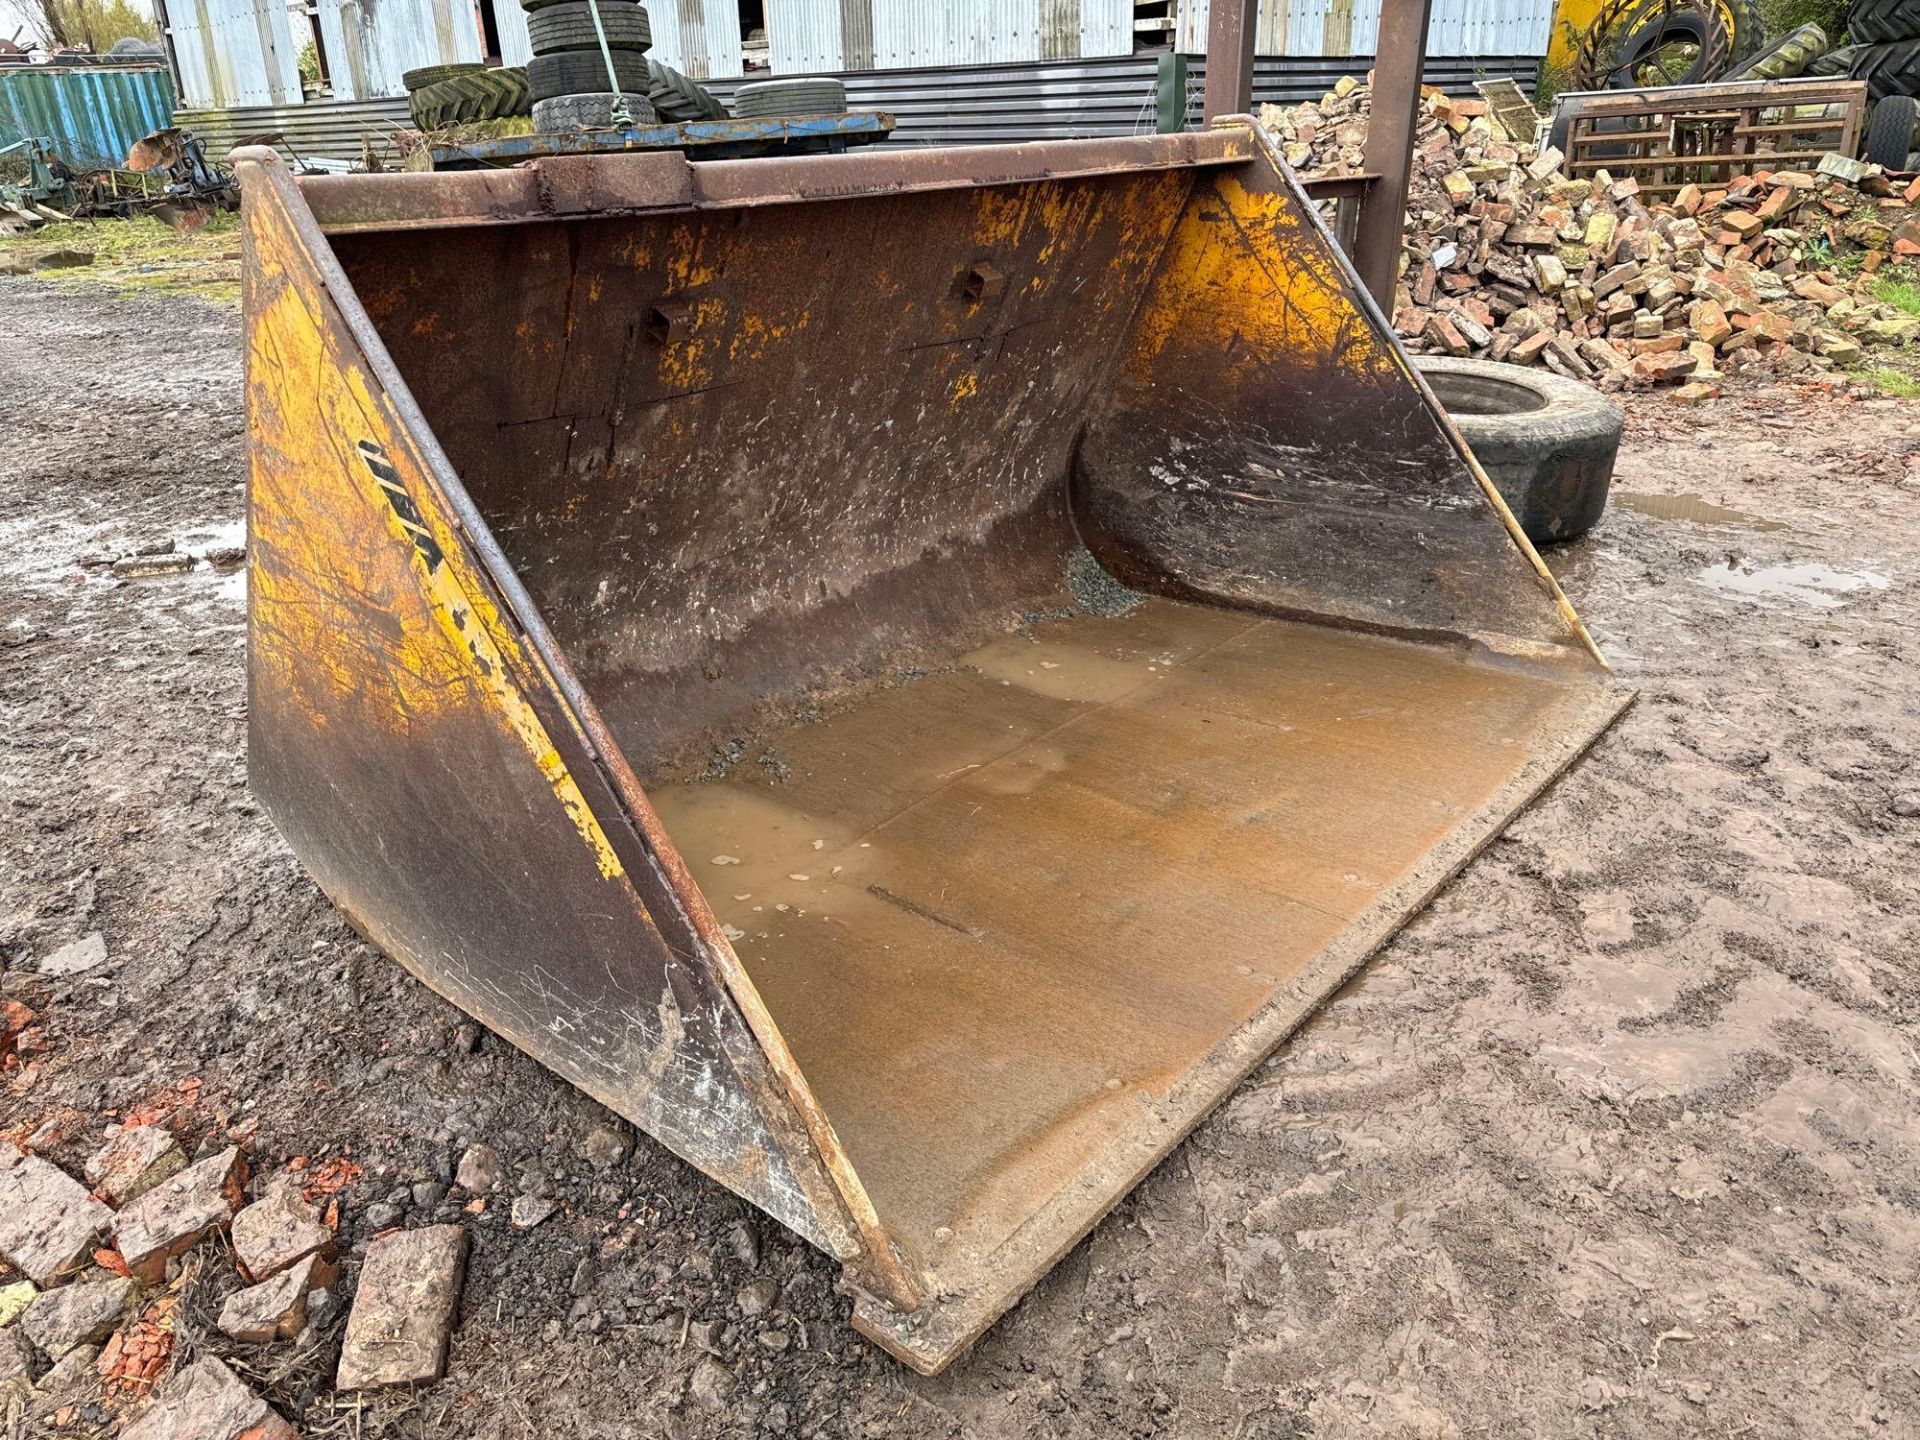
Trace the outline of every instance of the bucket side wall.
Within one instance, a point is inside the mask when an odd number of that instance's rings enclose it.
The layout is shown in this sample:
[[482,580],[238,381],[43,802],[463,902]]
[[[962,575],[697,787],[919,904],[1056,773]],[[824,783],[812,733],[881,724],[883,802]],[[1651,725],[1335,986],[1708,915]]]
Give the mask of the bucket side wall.
[[243,164],[251,470],[249,492],[249,762],[251,785],[305,867],[360,931],[448,999],[821,1248],[852,1260],[862,1248],[831,1183],[734,1004],[672,905],[659,903],[660,876],[629,828],[526,634],[524,618],[509,613],[436,480],[430,448],[355,337],[323,278],[317,231],[300,227],[291,181]]
[[1430,638],[1471,637],[1503,650],[1591,657],[1570,612],[1497,511],[1298,189],[1265,160],[1202,177],[1186,207],[1139,319],[1110,410],[1086,436],[1075,480],[1075,511],[1099,558],[1141,588],[1279,614]]

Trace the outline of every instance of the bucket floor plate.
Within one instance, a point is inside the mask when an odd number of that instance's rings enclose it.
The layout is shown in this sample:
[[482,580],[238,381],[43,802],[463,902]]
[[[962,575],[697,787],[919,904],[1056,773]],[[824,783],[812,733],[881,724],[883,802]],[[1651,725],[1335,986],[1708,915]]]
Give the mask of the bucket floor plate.
[[1152,600],[1121,616],[1049,621],[990,643],[945,669],[901,677],[828,714],[755,742],[723,778],[654,785],[653,798],[907,1260],[990,1321],[1107,1207],[1621,708],[1625,693],[1416,643]]

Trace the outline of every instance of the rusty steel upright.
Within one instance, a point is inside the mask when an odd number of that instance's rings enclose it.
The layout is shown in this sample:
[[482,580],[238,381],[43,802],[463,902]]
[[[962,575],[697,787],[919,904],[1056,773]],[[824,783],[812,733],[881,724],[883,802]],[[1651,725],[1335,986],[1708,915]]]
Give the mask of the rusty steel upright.
[[1382,0],[1364,165],[1375,178],[1361,207],[1353,253],[1354,264],[1366,288],[1384,312],[1391,312],[1400,259],[1432,0]]
[[242,151],[249,430],[249,766],[255,792],[312,876],[358,930],[421,980],[844,1265],[858,1329],[923,1372],[951,1363],[1611,721],[1628,699],[1261,130],[1241,126],[1085,142],[694,163],[677,153],[565,156],[474,172],[296,178],[271,150]]
[[1252,108],[1257,26],[1258,0],[1213,0],[1209,11],[1207,60],[1203,94],[1203,116],[1208,123],[1225,116],[1247,114]]

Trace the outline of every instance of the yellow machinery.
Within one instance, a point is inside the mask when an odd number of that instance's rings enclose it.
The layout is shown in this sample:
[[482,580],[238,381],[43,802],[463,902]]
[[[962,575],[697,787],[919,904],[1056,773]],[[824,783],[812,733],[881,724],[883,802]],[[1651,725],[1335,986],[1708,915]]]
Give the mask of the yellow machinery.
[[1036,145],[694,162],[675,152],[557,157],[507,169],[296,179],[269,150],[242,151],[250,424],[251,773],[258,795],[317,881],[367,937],[451,1000],[844,1264],[861,1330],[917,1369],[937,1371],[997,1318],[1418,907],[1607,726],[1628,700],[1263,135],[1243,120],[1204,132]]

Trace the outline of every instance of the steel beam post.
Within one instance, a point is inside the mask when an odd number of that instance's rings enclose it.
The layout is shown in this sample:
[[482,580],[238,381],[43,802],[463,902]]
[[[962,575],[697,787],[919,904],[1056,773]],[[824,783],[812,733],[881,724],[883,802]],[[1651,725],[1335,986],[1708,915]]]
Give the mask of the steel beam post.
[[1222,115],[1243,114],[1251,111],[1258,0],[1212,0],[1208,25],[1208,45],[1203,97],[1204,119],[1209,122]]
[[1392,314],[1397,275],[1432,0],[1383,0],[1371,92],[1371,110],[1364,162],[1366,170],[1378,176],[1362,205],[1352,255],[1359,276],[1384,312]]

